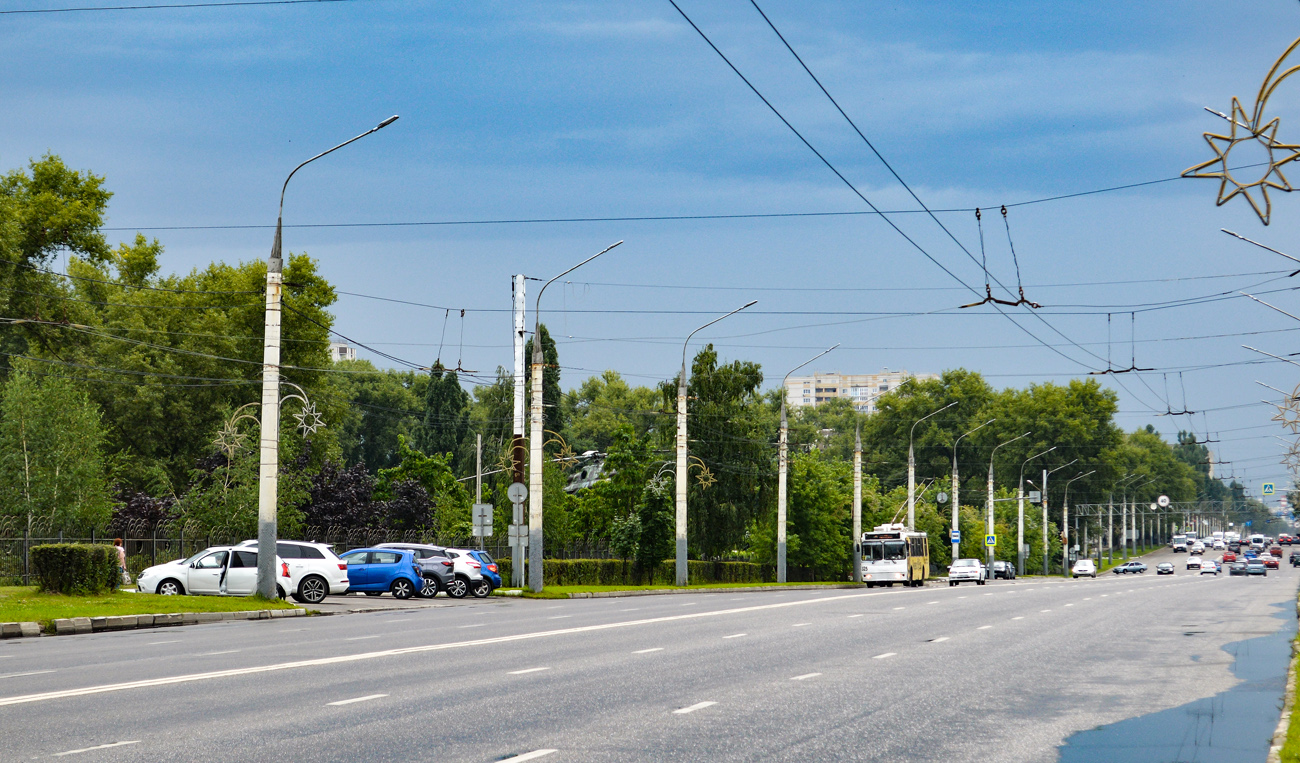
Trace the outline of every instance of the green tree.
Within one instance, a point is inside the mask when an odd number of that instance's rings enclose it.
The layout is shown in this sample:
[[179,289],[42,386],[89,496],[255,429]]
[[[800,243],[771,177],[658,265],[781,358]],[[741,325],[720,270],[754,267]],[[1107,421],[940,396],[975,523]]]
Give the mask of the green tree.
[[636,551],[636,566],[639,574],[643,580],[649,580],[662,562],[675,556],[675,518],[673,500],[673,488],[670,480],[648,482],[643,488],[637,509],[639,533]]
[[412,438],[420,425],[421,401],[418,375],[409,371],[377,370],[367,359],[337,362],[334,367],[340,372],[327,374],[319,395],[323,404],[336,413],[331,426],[340,448],[342,462],[348,464],[363,463],[372,474],[381,469],[395,467],[400,460],[398,440],[402,436]]
[[624,427],[629,427],[639,437],[650,431],[657,421],[671,422],[671,414],[660,411],[661,398],[658,392],[648,387],[631,387],[616,371],[608,370],[599,376],[590,377],[578,389],[565,394],[563,400],[564,418],[568,425],[565,435],[575,451],[608,449]]
[[[561,403],[563,398],[560,382],[560,369],[556,344],[550,336],[545,323],[538,326],[543,354],[543,397],[544,407],[543,411],[544,429],[558,434],[564,432],[563,408]],[[531,337],[525,344],[525,376],[528,401],[531,406],[533,341]]]
[[470,411],[470,397],[461,386],[455,371],[446,371],[440,362],[434,362],[425,394],[423,422],[415,437],[416,446],[422,451],[429,454],[449,454],[454,471],[460,472],[464,459],[461,450],[469,429]]
[[[787,565],[792,568],[802,568],[810,571],[814,579],[844,580],[850,572],[848,563],[852,546],[851,532],[852,480],[850,465],[819,452],[795,453],[790,459],[788,477],[787,532]],[[771,564],[776,562],[777,542],[776,512],[774,507],[754,528],[751,545],[759,562]]]
[[374,493],[375,500],[392,501],[400,499],[399,485],[411,482],[419,484],[426,492],[431,508],[426,517],[408,517],[402,529],[419,530],[444,538],[461,538],[469,536],[471,528],[470,497],[464,486],[457,481],[450,464],[450,454],[425,454],[410,447],[403,436],[399,441],[400,462],[393,468],[380,470],[377,476]]
[[104,455],[105,436],[99,410],[86,394],[70,381],[56,377],[41,378],[19,369],[9,377],[0,400],[0,511],[31,529],[38,522],[53,531],[103,530],[111,516],[107,467]]
[[575,498],[574,519],[574,535],[591,540],[610,537],[616,523],[635,516],[638,501],[649,476],[647,472],[651,465],[651,455],[648,438],[635,434],[631,425],[624,424],[615,433],[603,464],[601,481],[583,491]]

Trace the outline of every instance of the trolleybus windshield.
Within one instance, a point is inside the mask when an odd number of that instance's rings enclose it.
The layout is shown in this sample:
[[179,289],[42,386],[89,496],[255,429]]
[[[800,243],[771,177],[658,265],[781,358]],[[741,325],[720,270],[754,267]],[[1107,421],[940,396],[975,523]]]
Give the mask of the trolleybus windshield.
[[862,561],[892,561],[905,560],[907,556],[906,543],[901,540],[888,540],[884,541],[867,541],[862,544]]

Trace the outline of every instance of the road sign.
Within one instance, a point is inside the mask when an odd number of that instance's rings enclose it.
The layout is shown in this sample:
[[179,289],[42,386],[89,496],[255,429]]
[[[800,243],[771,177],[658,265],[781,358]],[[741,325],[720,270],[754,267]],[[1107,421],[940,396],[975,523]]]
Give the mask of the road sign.
[[1262,494],[1266,496],[1273,495],[1275,494],[1275,483],[1270,482],[1266,482],[1262,484]]
[[1041,491],[1035,490],[1029,492],[1028,496],[1028,500],[1032,503],[1036,503],[1041,501]]
[[1165,495],[1160,495],[1157,500],[1158,506],[1162,508],[1170,506],[1170,499]]
[[936,502],[941,504],[947,502],[949,497],[946,492],[940,491],[936,496]]
[[526,548],[528,544],[529,533],[527,524],[511,524],[509,527],[509,546],[519,548]]
[[952,543],[960,543],[961,539],[961,534],[959,530],[950,530],[950,539]]
[[472,535],[475,537],[491,537],[493,529],[493,504],[481,503],[472,505],[472,516],[473,520]]
[[528,489],[522,482],[516,482],[511,484],[507,490],[507,496],[512,503],[521,503],[528,497]]
[[985,536],[985,547],[995,547],[997,543],[997,536],[994,534],[989,534]]
[[1159,504],[1155,503],[1151,503],[1148,508],[1153,512],[1157,510]]

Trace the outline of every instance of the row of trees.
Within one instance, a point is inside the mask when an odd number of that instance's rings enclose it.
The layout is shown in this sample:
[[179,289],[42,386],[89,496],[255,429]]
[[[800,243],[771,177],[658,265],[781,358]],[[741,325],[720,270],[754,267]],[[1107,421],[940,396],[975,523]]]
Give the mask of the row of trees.
[[[0,181],[0,475],[0,524],[76,532],[183,522],[193,531],[252,537],[256,526],[257,470],[256,421],[234,414],[257,399],[261,368],[263,263],[215,264],[183,275],[160,274],[161,244],[142,238],[110,248],[99,232],[109,196],[100,178],[67,169],[56,157],[46,157]],[[1054,452],[1031,463],[1026,476],[1077,460],[1063,475],[1096,470],[1071,488],[1072,502],[1101,501],[1125,474],[1151,476],[1141,500],[1163,493],[1176,500],[1225,500],[1244,516],[1263,509],[1209,475],[1209,453],[1189,435],[1170,445],[1150,428],[1126,433],[1115,424],[1116,396],[1092,380],[995,390],[978,373],[958,369],[931,380],[906,383],[878,400],[878,412],[868,417],[843,400],[792,411],[791,432],[789,562],[825,577],[845,573],[849,540],[850,462],[855,434],[860,432],[864,453],[864,525],[896,519],[904,503],[908,432],[920,417],[954,404],[915,428],[920,528],[942,537],[949,521],[933,499],[950,478],[953,441],[981,423],[993,421],[963,441],[957,455],[966,502],[981,505],[992,446],[1030,431],[1030,435],[998,450],[993,465],[1000,496],[1013,494],[1025,458],[1054,446]],[[291,254],[285,272],[284,373],[318,408],[326,426],[303,436],[293,415],[283,416],[280,515],[285,534],[373,528],[449,539],[467,536],[476,434],[484,439],[485,499],[497,504],[495,533],[505,534],[514,381],[504,368],[467,391],[458,375],[435,362],[431,372],[380,369],[365,360],[331,363],[327,352],[335,293],[308,256]],[[546,399],[560,402],[546,408],[545,535],[548,546],[593,545],[648,564],[672,555],[675,378],[654,387],[636,387],[611,370],[562,392],[557,347],[542,327]],[[762,368],[752,361],[723,361],[710,345],[695,355],[689,375],[691,555],[697,558],[774,559],[778,390],[764,390]],[[603,457],[605,479],[575,494],[564,491],[568,476],[586,450]],[[983,535],[982,507],[962,507],[963,527],[973,538]],[[1035,554],[1044,530],[1036,513],[1028,524]],[[935,542],[935,560],[946,563],[947,545]],[[57,258],[66,256],[65,275],[52,271]],[[999,524],[1015,521],[999,503]]]

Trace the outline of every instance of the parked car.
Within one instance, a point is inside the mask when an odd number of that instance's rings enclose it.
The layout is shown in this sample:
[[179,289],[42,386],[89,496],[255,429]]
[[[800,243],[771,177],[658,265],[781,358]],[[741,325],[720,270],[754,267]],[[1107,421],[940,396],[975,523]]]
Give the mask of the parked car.
[[1185,569],[1190,570],[1194,569],[1199,571],[1202,563],[1202,556],[1189,556],[1186,562]]
[[1008,561],[994,561],[992,565],[993,579],[1004,579],[1011,580],[1016,578],[1016,572],[1014,564]]
[[1220,567],[1212,560],[1207,560],[1203,562],[1200,570],[1200,574],[1212,574],[1217,576]]
[[483,563],[468,550],[462,549],[446,548],[446,554],[458,563],[478,574],[478,578],[471,578],[469,593],[478,598],[483,598],[489,596],[492,589],[491,582],[483,574]]
[[1074,564],[1071,571],[1072,577],[1077,579],[1078,577],[1085,576],[1096,578],[1097,569],[1095,563],[1092,559],[1079,559]]
[[427,553],[431,548],[432,554],[452,561],[452,575],[445,583],[441,583],[442,589],[452,598],[462,598],[478,589],[487,589],[482,580],[481,565],[471,558],[441,546],[427,546],[419,544],[395,543],[380,544],[375,548],[392,548],[410,550],[417,550],[421,553]]
[[1147,565],[1139,561],[1134,560],[1118,565],[1111,570],[1116,574],[1124,574],[1131,573],[1140,574],[1147,571]]
[[950,565],[948,577],[950,586],[955,586],[963,582],[975,582],[979,585],[985,585],[987,576],[986,569],[981,560],[970,558],[959,558]]
[[1262,576],[1267,576],[1267,569],[1262,560],[1257,558],[1253,559],[1250,559],[1246,562],[1247,574],[1251,576],[1259,575]]
[[[390,543],[392,544],[380,544],[377,548],[396,548],[410,551],[416,558],[422,569],[422,587],[418,595],[425,598],[433,598],[441,591],[451,592],[455,578],[454,561],[448,557],[442,547],[425,544]],[[467,586],[462,587],[468,591]]]
[[1259,557],[1259,559],[1267,569],[1280,569],[1280,561],[1279,557],[1276,557],[1271,554],[1264,554]]
[[[257,590],[257,552],[228,546],[209,547],[189,558],[150,567],[141,572],[137,579],[137,588],[140,592],[164,595],[218,595],[249,596]],[[277,593],[282,598],[297,592],[288,565],[277,557]]]
[[1172,575],[1175,571],[1174,565],[1169,562],[1162,562],[1156,565],[1156,571],[1157,575]]
[[1238,561],[1229,565],[1229,576],[1244,576],[1248,574],[1247,563],[1243,561]]
[[[308,542],[279,540],[276,545],[277,555],[289,565],[291,576],[297,581],[296,592],[292,594],[294,599],[300,602],[316,604],[324,600],[325,596],[346,594],[349,588],[346,565],[327,544]],[[257,550],[258,540],[245,540],[237,548]]]
[[499,567],[491,555],[485,551],[471,550],[470,555],[480,562],[481,567],[480,571],[485,579],[489,581],[492,590],[501,587],[502,583]]
[[351,590],[362,592],[372,596],[378,596],[388,591],[396,599],[409,599],[423,588],[422,570],[411,551],[391,548],[363,548],[347,551],[340,557],[346,565]]

